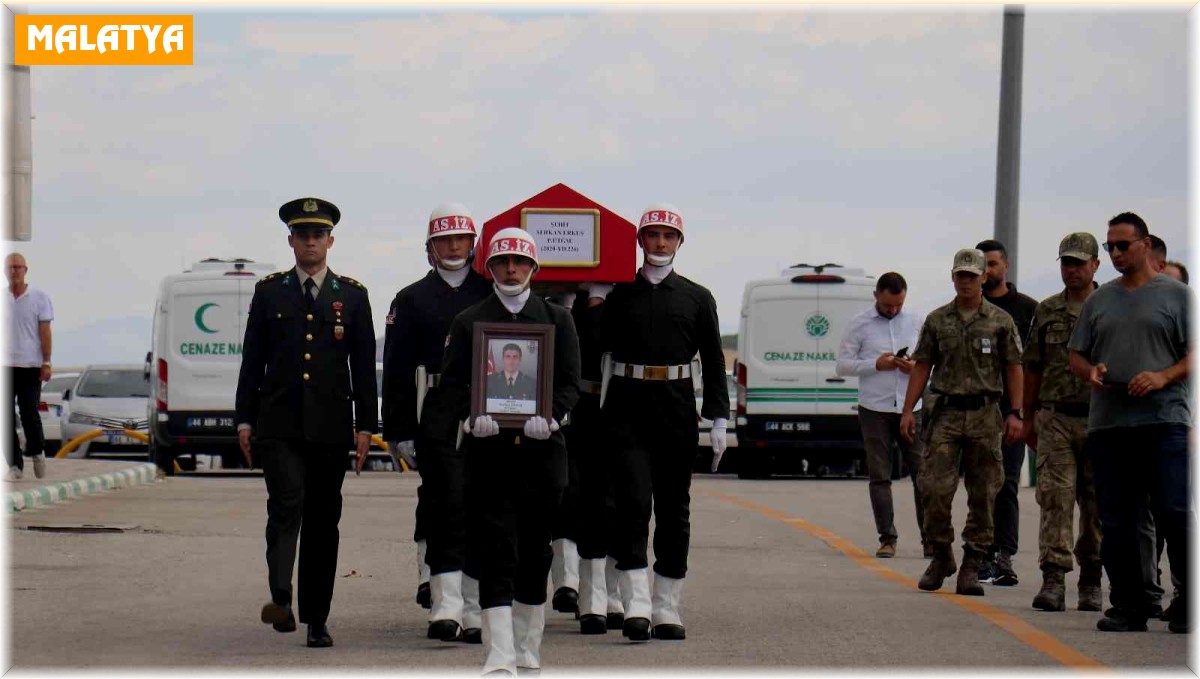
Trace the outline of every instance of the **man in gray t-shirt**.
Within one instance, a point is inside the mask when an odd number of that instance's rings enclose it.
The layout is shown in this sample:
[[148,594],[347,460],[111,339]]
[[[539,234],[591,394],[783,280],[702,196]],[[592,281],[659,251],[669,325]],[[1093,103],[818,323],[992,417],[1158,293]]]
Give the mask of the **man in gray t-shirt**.
[[1102,530],[1101,557],[1111,585],[1110,597],[1113,607],[1096,626],[1103,631],[1144,631],[1151,612],[1148,575],[1141,566],[1137,539],[1139,518],[1148,504],[1158,531],[1165,537],[1172,571],[1180,580],[1168,625],[1173,632],[1190,632],[1186,587],[1190,514],[1188,441],[1191,419],[1187,382],[1190,363],[1189,288],[1152,270],[1148,261],[1149,233],[1144,221],[1134,213],[1123,213],[1110,220],[1105,248],[1122,277],[1099,288],[1085,303],[1069,342],[1071,371],[1092,386],[1086,453],[1092,463]]

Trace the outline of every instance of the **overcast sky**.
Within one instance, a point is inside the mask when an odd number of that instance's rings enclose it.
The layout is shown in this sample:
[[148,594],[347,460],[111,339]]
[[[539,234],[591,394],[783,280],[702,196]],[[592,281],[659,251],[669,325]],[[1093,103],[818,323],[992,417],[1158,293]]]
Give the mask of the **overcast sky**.
[[[149,346],[149,319],[158,280],[206,256],[241,256],[289,267],[293,259],[276,209],[287,200],[312,194],[335,202],[343,212],[329,266],[368,285],[379,335],[391,296],[427,271],[422,245],[428,212],[441,201],[470,205],[478,223],[561,181],[633,221],[651,201],[673,202],[683,213],[688,237],[676,261],[678,271],[713,290],[724,331],[735,332],[744,283],[801,261],[859,265],[874,275],[897,269],[910,280],[910,306],[924,312],[952,297],[949,272],[952,253],[991,235],[993,226],[1002,8],[800,8],[754,10],[441,10],[359,6],[353,14],[324,9],[136,7],[132,11],[195,14],[195,65],[188,67],[33,67],[33,241],[13,245],[30,259],[29,281],[50,291],[56,308],[56,364],[141,360]],[[1187,8],[1029,8],[1025,21],[1019,289],[1041,299],[1060,287],[1055,259],[1058,240],[1069,231],[1089,230],[1102,240],[1109,216],[1135,210],[1169,243],[1172,258],[1187,258]],[[117,12],[121,7],[32,7],[32,13]],[[1106,257],[1100,278],[1115,275]]]

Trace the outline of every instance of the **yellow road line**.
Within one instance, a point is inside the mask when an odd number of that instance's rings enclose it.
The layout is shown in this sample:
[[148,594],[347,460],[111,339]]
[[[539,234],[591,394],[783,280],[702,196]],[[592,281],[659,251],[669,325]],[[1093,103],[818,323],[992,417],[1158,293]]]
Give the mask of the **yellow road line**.
[[[987,604],[977,597],[961,596],[940,590],[930,593],[979,616],[1010,634],[1026,645],[1068,667],[1092,670],[1108,668],[1098,661],[1069,646],[1017,617]],[[792,517],[771,507],[748,501],[738,497],[715,492],[699,491],[699,494],[707,495],[791,525],[819,539],[843,554],[860,567],[879,576],[884,579],[907,588],[916,589],[916,581],[884,565],[881,561],[848,540],[824,528],[803,519]]]

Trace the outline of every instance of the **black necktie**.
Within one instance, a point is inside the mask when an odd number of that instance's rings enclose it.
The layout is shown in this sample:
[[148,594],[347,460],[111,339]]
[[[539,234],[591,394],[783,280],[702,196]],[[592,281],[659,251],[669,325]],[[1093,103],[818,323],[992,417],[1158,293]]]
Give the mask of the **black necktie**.
[[304,284],[304,291],[306,307],[312,307],[314,300],[313,292],[316,287],[315,281],[311,278],[308,278]]
[[516,381],[512,378],[509,378],[508,383],[509,388],[511,389],[514,385],[514,381]]

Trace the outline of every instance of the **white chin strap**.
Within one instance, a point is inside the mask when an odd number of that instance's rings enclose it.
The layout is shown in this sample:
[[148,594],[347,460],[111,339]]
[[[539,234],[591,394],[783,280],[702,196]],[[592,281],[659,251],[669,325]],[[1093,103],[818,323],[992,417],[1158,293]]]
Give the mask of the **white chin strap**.
[[449,271],[456,271],[460,270],[467,265],[467,258],[457,258],[455,259],[442,259],[438,262],[438,266],[443,269]]
[[507,285],[498,282],[494,282],[494,289],[500,294],[507,297],[515,297],[524,292],[528,284],[528,278],[525,283],[521,284]]
[[667,266],[672,264],[675,254],[667,256],[659,255],[655,255],[645,251],[645,260],[654,266],[662,267]]

